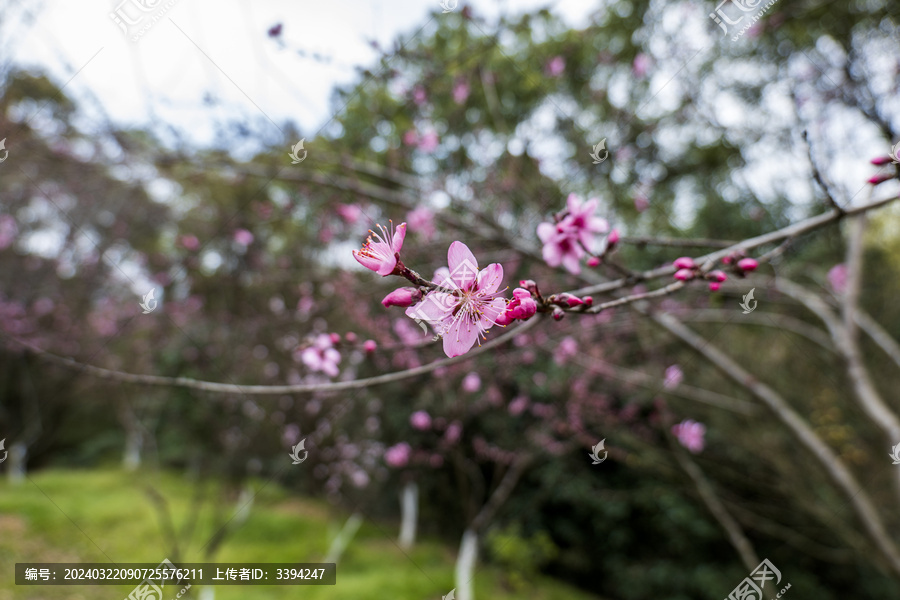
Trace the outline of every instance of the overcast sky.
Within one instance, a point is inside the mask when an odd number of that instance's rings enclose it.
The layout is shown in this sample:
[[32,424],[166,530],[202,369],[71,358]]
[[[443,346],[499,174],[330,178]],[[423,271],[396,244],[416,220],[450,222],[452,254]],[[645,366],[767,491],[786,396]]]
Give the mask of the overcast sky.
[[[4,51],[16,64],[43,70],[67,85],[65,92],[81,100],[93,94],[113,120],[121,124],[139,124],[153,121],[171,124],[199,143],[212,141],[214,122],[243,115],[272,121],[273,135],[288,119],[298,124],[303,135],[313,135],[334,113],[329,96],[335,85],[355,81],[354,66],[372,66],[378,55],[368,42],[373,39],[388,48],[399,34],[416,31],[432,18],[442,18],[440,0],[343,0],[320,2],[305,0],[85,0],[48,0],[44,2],[4,1]],[[513,3],[497,0],[470,3],[476,13],[494,20],[501,11],[519,13],[548,5],[570,26],[583,26],[596,3],[589,0],[517,0]],[[266,35],[268,28],[282,22],[284,47]],[[111,16],[117,11],[122,21],[145,19],[124,32]],[[159,18],[135,41],[130,40],[157,14]],[[202,102],[208,93],[222,103],[213,108]],[[138,7],[142,2],[155,8],[143,13]],[[299,51],[324,57],[319,60],[299,55]]]

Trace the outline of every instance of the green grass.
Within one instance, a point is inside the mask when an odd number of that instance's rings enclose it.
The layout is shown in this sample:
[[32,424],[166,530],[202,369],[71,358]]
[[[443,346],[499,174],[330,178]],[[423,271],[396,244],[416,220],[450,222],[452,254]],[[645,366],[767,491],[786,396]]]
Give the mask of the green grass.
[[[0,600],[122,600],[134,586],[15,586],[12,566],[17,562],[142,562],[158,564],[164,558],[173,558],[161,530],[159,514],[145,491],[149,483],[166,499],[177,529],[188,520],[196,487],[181,476],[168,473],[126,473],[118,470],[74,471],[47,470],[31,474],[30,479],[15,487],[0,479]],[[216,586],[216,600],[276,600],[301,597],[305,600],[365,600],[369,599],[438,600],[452,588],[456,547],[423,538],[406,555],[395,544],[396,524],[365,522],[338,564],[336,586]],[[323,502],[292,496],[271,483],[258,492],[248,520],[229,537],[212,560],[207,561],[199,551],[214,532],[217,521],[216,506],[222,507],[218,519],[230,516],[236,499],[224,497],[221,489],[208,488],[192,538],[181,551],[182,562],[321,562],[332,538],[347,517]],[[556,580],[538,577],[525,591],[513,592],[504,587],[502,571],[481,563],[474,581],[478,600],[597,600]],[[183,599],[198,598],[196,585]],[[179,589],[167,592],[162,600],[172,600]],[[254,489],[262,488],[262,482],[255,482]]]

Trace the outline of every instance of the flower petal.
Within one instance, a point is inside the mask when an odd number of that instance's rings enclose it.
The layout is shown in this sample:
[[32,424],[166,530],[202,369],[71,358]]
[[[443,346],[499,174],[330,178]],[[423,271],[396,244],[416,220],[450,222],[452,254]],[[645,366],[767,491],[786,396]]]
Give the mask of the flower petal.
[[479,332],[478,326],[469,319],[458,317],[451,322],[446,330],[443,334],[443,348],[447,356],[451,358],[457,356],[464,354],[469,351],[476,342]]
[[463,242],[455,241],[451,245],[448,251],[448,262],[450,273],[450,277],[457,286],[464,290],[469,289],[476,279],[478,271],[478,266],[477,261],[467,246]]
[[538,225],[537,230],[537,234],[542,243],[546,244],[550,242],[556,236],[557,232],[556,226],[550,223],[545,222]]
[[394,232],[391,245],[393,249],[393,251],[398,253],[401,251],[403,243],[405,238],[407,227],[407,223],[404,222],[397,227]]
[[503,275],[503,267],[498,263],[492,263],[478,273],[477,280],[477,286],[478,290],[487,294],[492,294],[496,293],[502,283]]

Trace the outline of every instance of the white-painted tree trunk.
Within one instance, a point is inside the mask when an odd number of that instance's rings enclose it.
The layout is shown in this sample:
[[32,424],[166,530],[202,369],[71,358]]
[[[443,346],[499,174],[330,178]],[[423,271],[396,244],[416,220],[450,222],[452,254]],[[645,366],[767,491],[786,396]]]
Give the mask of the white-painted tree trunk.
[[353,513],[349,518],[342,529],[333,541],[323,562],[328,563],[338,563],[347,546],[354,536],[361,525],[363,520],[359,513]]
[[141,465],[141,452],[143,445],[143,437],[140,430],[135,428],[126,430],[126,443],[123,455],[123,467],[128,471],[134,471]]
[[416,482],[408,482],[403,488],[401,495],[401,511],[402,516],[400,533],[398,543],[401,548],[406,550],[412,547],[415,541],[417,526],[418,502],[418,488]]
[[456,600],[474,600],[473,580],[475,568],[477,560],[478,536],[474,531],[467,529],[463,534],[461,542],[455,570],[455,594]]
[[20,442],[16,442],[10,448],[8,452],[8,479],[10,483],[16,485],[24,482],[26,473],[26,468],[27,446]]
[[249,487],[245,487],[241,492],[235,506],[235,514],[232,520],[232,525],[237,526],[242,525],[248,518],[253,505],[254,497],[253,491]]

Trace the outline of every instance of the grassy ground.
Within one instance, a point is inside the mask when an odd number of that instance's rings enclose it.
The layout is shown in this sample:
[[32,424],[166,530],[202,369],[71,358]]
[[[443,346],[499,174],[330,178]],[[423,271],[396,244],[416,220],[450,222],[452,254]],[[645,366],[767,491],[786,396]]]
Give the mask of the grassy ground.
[[[13,566],[16,562],[144,562],[158,564],[171,553],[161,532],[159,514],[145,491],[148,482],[167,500],[176,528],[185,525],[195,487],[180,476],[169,474],[126,473],[119,471],[49,471],[32,473],[29,480],[15,487],[0,479],[0,600],[122,600],[134,586],[15,586]],[[406,555],[393,543],[397,528],[389,524],[365,522],[338,565],[336,586],[216,586],[216,600],[276,600],[301,597],[305,600],[359,600],[391,598],[397,600],[438,600],[453,587],[453,568],[456,549],[424,538]],[[293,497],[270,483],[257,496],[248,520],[226,541],[212,561],[205,560],[197,551],[214,533],[215,499],[219,499],[228,517],[235,500],[222,498],[217,490],[211,490],[199,516],[192,541],[181,553],[181,562],[321,562],[335,533],[347,517],[322,502]],[[483,565],[474,578],[478,600],[597,600],[554,580],[538,578],[524,590],[513,593],[503,585],[503,572]],[[167,588],[163,600],[173,600],[181,588]],[[182,597],[186,600],[199,598],[197,585]]]

